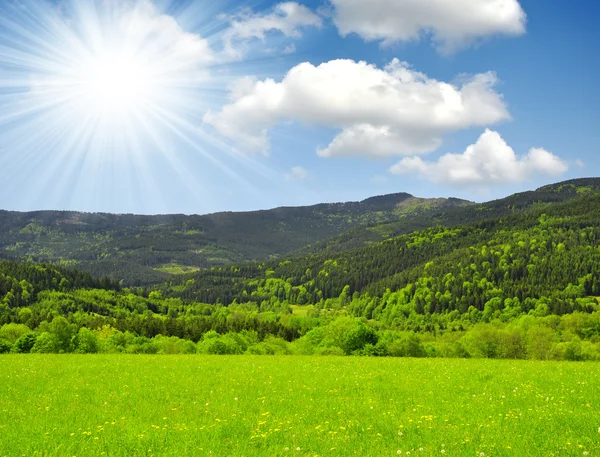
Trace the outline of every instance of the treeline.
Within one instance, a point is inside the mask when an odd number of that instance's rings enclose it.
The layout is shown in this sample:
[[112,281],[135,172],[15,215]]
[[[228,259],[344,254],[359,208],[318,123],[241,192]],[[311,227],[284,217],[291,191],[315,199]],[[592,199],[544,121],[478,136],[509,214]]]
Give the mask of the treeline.
[[468,330],[437,333],[420,333],[381,329],[366,321],[341,315],[322,326],[315,327],[293,342],[269,334],[261,338],[257,331],[245,330],[220,334],[214,330],[207,331],[196,341],[160,334],[153,337],[141,336],[130,331],[121,331],[108,324],[93,329],[75,324],[60,315],[49,322],[44,321],[34,332],[26,325],[13,323],[0,326],[0,353],[86,353],[211,354],[310,355],[411,357],[494,358],[583,361],[588,360],[600,360],[600,311],[591,314],[575,313],[571,315],[539,317],[527,315],[506,324],[498,322],[472,325]]
[[11,309],[27,306],[37,300],[37,294],[42,291],[68,291],[83,288],[100,288],[108,290],[120,290],[120,284],[107,278],[95,278],[88,273],[53,265],[21,263],[13,261],[0,260],[0,316],[8,314]]

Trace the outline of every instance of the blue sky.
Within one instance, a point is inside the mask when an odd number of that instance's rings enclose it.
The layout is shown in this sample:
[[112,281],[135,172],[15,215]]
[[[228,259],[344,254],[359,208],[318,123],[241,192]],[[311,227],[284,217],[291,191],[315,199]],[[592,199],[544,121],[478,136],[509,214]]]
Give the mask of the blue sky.
[[599,33],[593,23],[600,6],[588,1],[466,0],[435,2],[428,0],[346,0],[293,2],[135,1],[62,2],[10,0],[0,4],[0,168],[3,178],[0,188],[0,208],[15,210],[58,209],[128,213],[206,213],[355,200],[391,192],[408,192],[421,197],[455,196],[480,202],[565,179],[600,175],[600,161],[597,153],[600,92],[597,88]]

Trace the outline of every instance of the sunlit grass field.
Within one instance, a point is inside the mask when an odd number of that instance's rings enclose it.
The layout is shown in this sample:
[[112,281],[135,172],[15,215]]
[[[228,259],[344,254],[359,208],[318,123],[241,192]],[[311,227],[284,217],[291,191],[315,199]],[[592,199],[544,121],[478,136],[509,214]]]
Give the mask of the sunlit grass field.
[[600,364],[590,363],[563,363],[516,361],[302,357],[89,355],[0,355],[0,456],[345,456],[416,456],[600,456]]

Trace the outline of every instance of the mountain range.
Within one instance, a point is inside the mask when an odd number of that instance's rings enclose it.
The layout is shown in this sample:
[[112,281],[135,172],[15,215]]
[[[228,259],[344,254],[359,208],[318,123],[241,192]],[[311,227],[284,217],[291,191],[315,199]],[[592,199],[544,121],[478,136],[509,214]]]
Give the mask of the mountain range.
[[38,262],[49,262],[89,272],[97,276],[106,276],[127,286],[144,286],[159,283],[203,269],[227,265],[279,259],[318,252],[340,252],[372,245],[387,239],[436,226],[450,227],[522,213],[539,206],[558,204],[600,191],[600,178],[588,178],[553,184],[532,191],[512,195],[503,199],[478,204],[455,198],[424,199],[401,193],[373,197],[359,202],[333,203],[302,207],[287,207],[251,212],[227,212],[204,215],[141,215],[74,212],[70,211],[0,212],[0,258]]

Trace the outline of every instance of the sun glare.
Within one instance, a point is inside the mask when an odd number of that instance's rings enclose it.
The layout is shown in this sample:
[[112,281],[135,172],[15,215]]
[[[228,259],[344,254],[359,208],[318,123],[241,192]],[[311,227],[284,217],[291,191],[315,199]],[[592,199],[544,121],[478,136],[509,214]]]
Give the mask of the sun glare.
[[[6,127],[0,145],[0,151],[11,151],[12,166],[37,178],[53,198],[86,199],[101,201],[112,198],[116,201],[159,204],[162,198],[158,176],[175,175],[182,187],[192,191],[197,201],[201,200],[205,184],[190,170],[202,163],[209,163],[223,174],[253,189],[226,160],[233,157],[245,166],[262,173],[270,172],[233,148],[203,127],[203,116],[226,90],[227,86],[242,68],[240,62],[230,69],[218,54],[219,32],[199,34],[200,26],[209,22],[210,16],[195,8],[178,10],[176,15],[170,14],[169,3],[146,0],[67,0],[55,1],[21,0],[13,3],[0,1],[0,128]],[[106,192],[116,181],[118,189],[127,189],[129,194],[107,197]],[[31,201],[38,201],[40,193],[32,191]],[[11,12],[9,18],[2,15],[6,8]]]
[[144,136],[148,128],[155,130],[151,124],[157,122],[164,124],[158,117],[170,116],[175,117],[190,113],[195,116],[199,106],[189,103],[206,82],[212,55],[208,42],[202,38],[184,31],[172,17],[162,14],[150,3],[143,1],[128,2],[103,2],[98,4],[98,9],[91,9],[77,3],[65,18],[64,26],[57,38],[58,46],[52,48],[52,54],[43,57],[44,68],[32,76],[32,88],[29,95],[43,105],[54,105],[83,129],[91,130],[91,124],[100,138],[115,136]]
[[95,58],[83,67],[83,75],[81,88],[92,110],[110,111],[112,115],[131,111],[148,101],[156,87],[152,88],[152,69],[135,56],[119,54],[107,54]]

